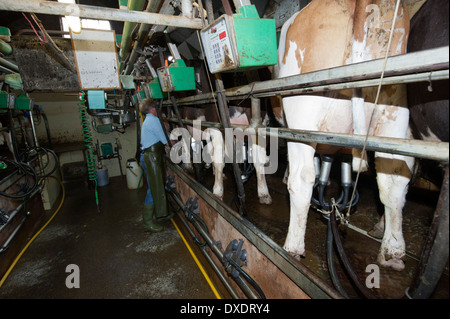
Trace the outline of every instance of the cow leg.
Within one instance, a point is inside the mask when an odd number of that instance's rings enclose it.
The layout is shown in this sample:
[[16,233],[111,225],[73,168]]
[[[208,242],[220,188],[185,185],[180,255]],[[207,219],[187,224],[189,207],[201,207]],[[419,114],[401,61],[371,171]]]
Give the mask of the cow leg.
[[315,152],[314,148],[305,144],[293,142],[288,142],[289,171],[288,184],[288,188],[290,195],[290,222],[287,237],[284,245],[284,249],[296,257],[305,255],[305,234],[307,218],[315,179],[315,170],[313,160]]
[[[353,89],[353,95],[351,100],[352,104],[352,108],[353,124],[354,134],[363,135],[367,134],[365,105],[364,103],[364,99],[362,96],[362,89]],[[352,161],[352,167],[355,172],[359,171],[364,172],[368,170],[367,154],[358,149],[352,149],[353,160]]]
[[265,177],[265,172],[264,165],[268,162],[268,158],[266,154],[266,148],[257,144],[255,140],[252,144],[252,150],[253,164],[255,169],[257,181],[257,188],[258,196],[260,203],[268,205],[272,204],[272,199],[269,193],[267,183]]
[[[204,139],[208,141],[205,149],[209,154],[213,167],[213,172],[215,177],[213,189],[213,194],[219,198],[219,199],[223,199],[223,193],[224,189],[223,184],[223,170],[225,166],[224,155],[225,157],[224,148],[224,140],[222,134],[219,130],[213,128],[205,129],[204,135]],[[207,158],[204,155],[203,158]]]
[[402,229],[402,211],[405,203],[405,199],[411,175],[411,170],[414,160],[410,158],[404,157],[404,159],[397,158],[392,155],[384,154],[375,154],[376,158],[375,163],[377,171],[377,180],[380,193],[380,201],[385,205],[384,217],[385,229],[379,254],[378,261],[383,265],[398,270],[404,270],[404,264],[401,259],[405,254],[405,244]]
[[191,154],[191,147],[190,143],[191,141],[192,140],[183,138],[182,141],[182,146],[184,151],[183,158],[184,169],[188,172],[190,173],[194,173],[193,163],[192,162],[190,154]]
[[[378,257],[379,263],[384,266],[390,267],[396,270],[403,270],[405,266],[402,260],[405,254],[405,243],[402,230],[402,211],[405,204],[407,190],[414,164],[414,158],[398,155],[375,152],[375,166],[377,173],[377,180],[380,199],[385,208],[384,213],[384,225],[385,229]],[[380,120],[375,129],[376,136],[387,136],[399,138],[406,138],[409,133],[409,111],[405,108],[386,106],[382,106]],[[386,121],[386,114],[392,118],[395,114],[395,121],[391,120]]]

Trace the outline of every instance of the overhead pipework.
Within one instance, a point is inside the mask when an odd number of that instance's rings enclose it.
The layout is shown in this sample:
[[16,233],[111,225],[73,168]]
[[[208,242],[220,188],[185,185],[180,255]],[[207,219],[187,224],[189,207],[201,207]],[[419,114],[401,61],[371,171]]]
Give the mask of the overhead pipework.
[[194,29],[201,29],[202,25],[200,19],[191,19],[181,16],[173,16],[137,11],[124,10],[86,5],[79,5],[60,3],[52,1],[44,1],[22,0],[18,1],[0,0],[0,10],[23,12],[30,12],[53,15],[68,16],[76,16],[82,18],[86,18],[102,20],[107,20],[128,22],[149,24],[171,26]]
[[8,58],[12,56],[13,50],[11,44],[10,45],[11,39],[11,34],[9,28],[4,27],[0,25],[0,54],[3,56],[0,56],[0,71],[7,74],[11,74],[19,72],[19,69],[17,65]]
[[[127,57],[129,53],[131,45],[132,40],[131,39],[132,30],[136,27],[136,23],[127,21],[124,24],[122,35],[122,39],[120,47],[119,56],[120,60],[119,65],[120,73],[124,66],[123,62]],[[128,0],[127,10],[129,11],[133,10],[134,11],[142,11],[146,0]],[[150,7],[150,0],[148,8]]]

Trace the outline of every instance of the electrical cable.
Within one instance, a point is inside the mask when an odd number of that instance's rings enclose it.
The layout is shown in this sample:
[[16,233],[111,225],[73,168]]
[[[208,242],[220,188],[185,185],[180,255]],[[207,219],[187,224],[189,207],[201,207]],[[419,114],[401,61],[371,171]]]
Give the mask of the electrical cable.
[[43,226],[30,240],[15,259],[6,272],[0,281],[0,289],[4,283],[11,272],[19,260],[31,244],[37,237],[47,226],[53,219],[60,210],[65,199],[65,189],[63,183],[57,178],[53,176],[48,176],[48,177],[56,179],[59,183],[62,189],[62,197],[60,203],[58,207],[50,218]]
[[[40,171],[37,175],[39,180],[46,177],[52,175],[55,170],[59,167],[59,162],[58,157],[54,151],[46,148],[41,147],[37,147],[33,148],[27,147],[27,149],[23,151],[20,155],[21,155],[22,162],[31,162],[33,156],[37,156],[40,161]],[[49,154],[51,154],[54,160],[54,165],[52,169],[46,173],[45,171],[50,163],[51,162]],[[38,154],[41,152],[45,154],[40,158]],[[42,160],[45,156],[46,160],[45,166]]]
[[99,211],[99,201],[97,187],[97,177],[96,164],[94,155],[93,148],[92,138],[89,126],[87,111],[86,101],[84,97],[85,96],[84,92],[80,91],[80,102],[78,103],[81,120],[82,130],[85,144],[86,148],[87,163],[88,175],[88,179],[94,183],[95,195],[95,199],[97,207],[97,211]]
[[[0,196],[16,199],[26,197],[34,192],[38,185],[38,177],[36,172],[31,166],[27,164],[22,162],[12,161],[4,157],[0,157],[0,161],[4,163],[9,163],[16,167],[17,171],[21,171],[25,177],[25,185],[20,190],[14,194],[9,194],[5,192],[0,191]],[[32,186],[28,185],[28,177],[32,175],[33,181]],[[24,191],[24,194],[17,195],[20,191]],[[25,192],[23,188],[24,188],[28,188]]]
[[46,153],[47,160],[47,164],[44,167],[44,171],[47,167],[50,162],[50,160],[48,154],[50,153],[53,157],[55,161],[55,163],[53,167],[49,172],[45,173],[45,170],[44,172],[43,171],[44,175],[38,177],[42,178],[50,176],[50,175],[54,173],[59,166],[59,162],[58,157],[54,151],[52,150],[41,147],[38,147],[37,150],[41,150]]

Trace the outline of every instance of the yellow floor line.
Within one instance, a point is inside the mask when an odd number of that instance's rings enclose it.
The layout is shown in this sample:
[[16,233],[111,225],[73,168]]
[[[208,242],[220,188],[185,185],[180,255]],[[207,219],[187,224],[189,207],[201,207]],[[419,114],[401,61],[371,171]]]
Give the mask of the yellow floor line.
[[208,283],[217,299],[222,299],[216,288],[214,286],[212,282],[206,272],[197,258],[186,240],[177,225],[173,219],[172,217],[171,220],[173,224],[177,230],[184,243],[188,249],[190,253],[200,270]]

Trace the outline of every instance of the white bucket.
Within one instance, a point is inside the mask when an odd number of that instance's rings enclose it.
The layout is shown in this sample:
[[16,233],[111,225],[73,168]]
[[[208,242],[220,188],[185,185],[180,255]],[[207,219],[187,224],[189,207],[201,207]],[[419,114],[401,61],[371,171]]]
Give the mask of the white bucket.
[[138,164],[135,159],[128,159],[126,169],[127,187],[130,189],[136,189],[142,187],[145,176],[143,175],[143,171],[141,167]]

